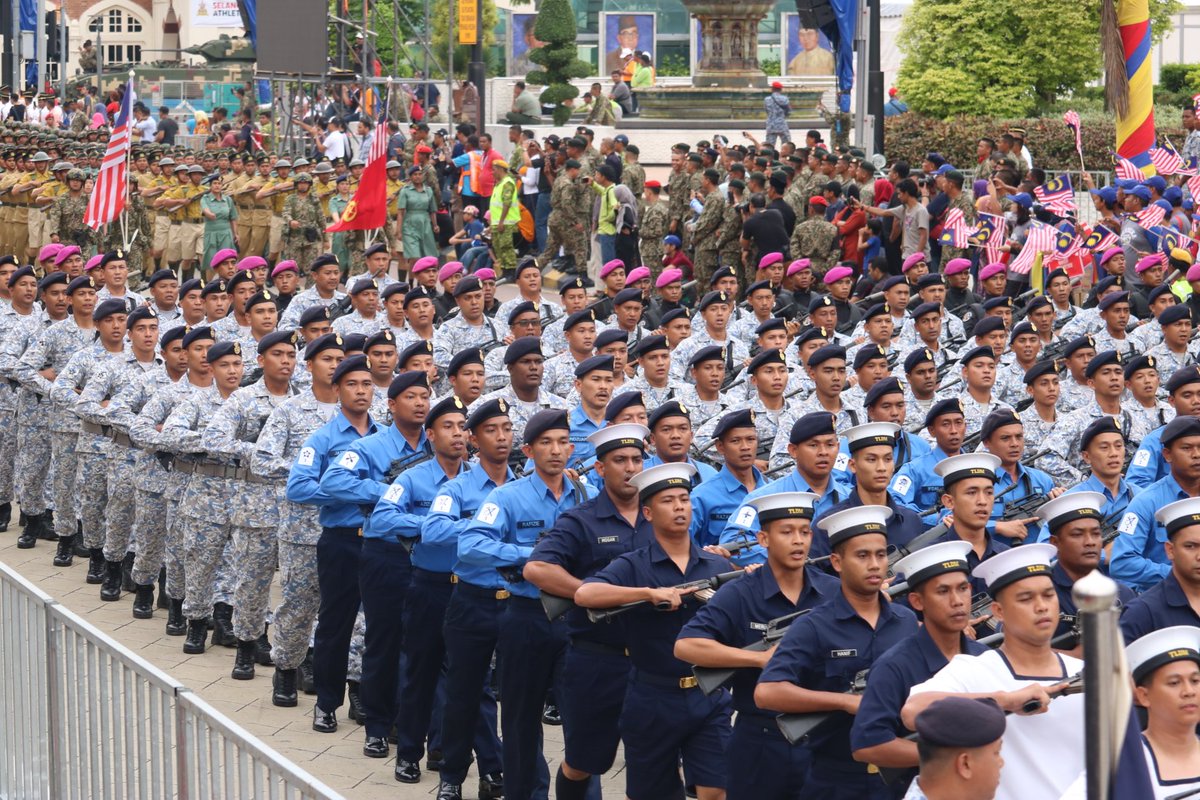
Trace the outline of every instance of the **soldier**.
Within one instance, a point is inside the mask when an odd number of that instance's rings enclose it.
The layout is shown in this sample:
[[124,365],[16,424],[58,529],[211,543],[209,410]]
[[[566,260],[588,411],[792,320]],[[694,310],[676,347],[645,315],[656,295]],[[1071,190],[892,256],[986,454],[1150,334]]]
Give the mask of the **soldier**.
[[663,271],[663,252],[662,241],[669,228],[669,206],[661,197],[661,183],[655,180],[645,181],[643,196],[645,210],[639,218],[639,230],[641,263],[650,269],[652,278],[656,280]]
[[55,179],[49,168],[52,160],[48,154],[39,150],[29,161],[32,170],[24,175],[12,188],[12,200],[20,213],[13,221],[18,230],[24,247],[17,250],[17,254],[28,260],[33,260],[42,245],[45,218],[44,211],[34,203],[34,191],[48,184]]
[[[739,275],[745,276],[747,270],[745,264],[745,252],[742,245],[743,213],[742,193],[745,188],[744,182],[739,179],[731,179],[729,183],[729,198],[724,210],[718,236],[718,259],[721,264],[735,266]],[[750,283],[747,279],[743,283]]]
[[[379,286],[372,277],[359,277],[350,288],[349,297],[353,311],[334,320],[333,329],[344,336],[353,333],[358,333],[369,336],[385,328],[387,319],[379,313]],[[295,199],[298,195],[288,200]]]
[[[7,279],[10,295],[10,306],[0,316],[0,373],[7,381],[0,389],[0,431],[4,435],[0,442],[0,517],[0,529],[6,529],[11,519],[11,505],[14,498],[14,468],[18,453],[18,439],[21,428],[16,415],[18,411],[18,394],[16,381],[11,376],[13,367],[31,338],[46,326],[46,314],[36,303],[39,285],[30,266],[13,270]],[[46,286],[65,285],[67,281],[64,273],[52,273],[55,282]],[[64,304],[60,304],[55,313],[59,319],[65,312]],[[7,263],[3,269],[7,270],[16,265]],[[25,503],[21,503],[22,513],[26,511]],[[29,498],[23,491],[19,498]]]
[[837,262],[840,256],[837,227],[824,219],[827,202],[822,196],[809,197],[809,207],[808,218],[796,225],[791,238],[790,249],[792,258],[809,258],[814,278],[824,280],[825,275]]
[[279,324],[282,329],[299,329],[301,316],[312,307],[320,306],[328,308],[344,298],[346,294],[336,289],[341,277],[339,264],[336,256],[331,253],[324,253],[312,261],[309,267],[309,273],[313,282],[311,286],[293,297],[282,316]]
[[283,241],[283,258],[293,260],[300,264],[311,264],[319,253],[323,244],[324,213],[321,208],[320,201],[311,191],[313,183],[311,174],[307,172],[298,172],[293,181],[295,191],[289,194],[284,201],[282,211]]
[[[18,547],[31,548],[38,538],[75,536],[77,521],[75,493],[76,443],[79,437],[79,424],[69,410],[51,397],[50,392],[54,382],[76,352],[92,345],[96,328],[91,315],[96,306],[96,283],[89,276],[80,276],[67,285],[70,316],[50,326],[43,335],[33,340],[25,350],[13,371],[16,381],[39,397],[37,408],[48,408],[51,450],[50,462],[42,457],[26,463],[30,471],[21,470],[21,475],[42,478],[30,484],[38,494],[44,493],[48,468],[53,464],[51,500],[59,518],[44,508],[40,514],[30,513],[39,506],[35,499],[25,510],[29,522],[17,543]],[[101,582],[98,575],[92,583]]]
[[[101,252],[124,250],[129,272],[133,277],[134,288],[139,292],[144,289],[148,275],[143,257],[143,253],[152,235],[151,222],[144,203],[136,185],[132,185],[126,212],[127,221],[124,234],[120,225],[109,224],[106,236],[97,235],[98,243],[97,247]],[[203,223],[200,227],[200,248],[203,249]],[[128,250],[126,249],[125,238],[126,232],[130,238]],[[195,233],[194,226],[190,232]]]
[[695,488],[692,494],[693,514],[690,530],[693,539],[702,546],[718,544],[722,532],[733,513],[744,502],[747,495],[765,485],[767,481],[756,465],[759,438],[754,412],[747,409],[729,411],[719,418],[711,433],[713,444],[722,464],[718,473]]
[[703,209],[697,219],[689,228],[695,249],[694,276],[701,286],[707,286],[718,266],[719,230],[724,220],[726,204],[717,187],[720,182],[720,175],[716,170],[710,169],[703,172],[700,191],[693,196],[703,201]]
[[436,331],[433,338],[434,346],[434,362],[443,370],[454,354],[467,347],[480,346],[490,348],[500,346],[509,333],[503,321],[490,320],[483,312],[483,291],[478,278],[474,276],[466,276],[459,281],[453,292],[460,313],[444,322]]
[[[169,263],[179,262],[181,276],[189,277],[194,264],[203,254],[204,223],[200,200],[209,190],[201,184],[205,174],[204,168],[198,165],[188,166],[181,164],[176,166],[176,175],[180,177],[181,182],[179,186],[164,196],[161,206],[171,212],[172,225],[168,243],[166,258]],[[186,177],[179,175],[186,169]]]
[[[71,163],[64,161],[58,161],[53,164],[49,171],[52,175],[53,179],[32,190],[30,194],[32,199],[31,209],[41,212],[41,226],[36,237],[36,246],[39,251],[47,244],[53,242],[47,224],[47,213],[57,198],[67,193],[67,175],[73,167]],[[31,246],[35,243],[31,238]]]
[[240,236],[238,240],[241,246],[240,256],[263,255],[269,243],[272,217],[272,203],[270,199],[259,199],[258,195],[270,181],[271,167],[269,160],[264,156],[260,156],[257,162],[257,171],[236,191],[229,191],[237,203],[240,198],[246,198],[240,202],[248,204],[248,213],[243,213],[243,208],[239,205],[239,220],[245,218],[248,228],[248,235]]
[[723,291],[711,291],[704,295],[697,307],[698,316],[702,318],[703,328],[680,343],[671,356],[671,377],[681,383],[685,382],[690,358],[700,348],[710,345],[723,347],[727,375],[735,374],[749,359],[749,350],[743,342],[731,336],[728,329],[733,303],[733,296]]
[[282,214],[287,197],[295,188],[295,181],[290,176],[292,165],[288,159],[278,159],[274,165],[274,175],[255,194],[256,201],[261,202],[266,201],[270,211],[268,240],[267,244],[268,260],[272,263],[278,262],[283,243],[284,222]]

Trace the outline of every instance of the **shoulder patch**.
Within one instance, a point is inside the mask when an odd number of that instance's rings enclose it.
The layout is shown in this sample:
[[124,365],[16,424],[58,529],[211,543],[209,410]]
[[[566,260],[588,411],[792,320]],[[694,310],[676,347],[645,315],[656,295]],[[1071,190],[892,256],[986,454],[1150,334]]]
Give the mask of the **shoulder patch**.
[[477,520],[485,524],[490,524],[496,521],[499,515],[500,511],[499,507],[494,503],[486,503],[480,510],[476,516]]
[[907,475],[903,475],[896,478],[893,484],[893,492],[900,495],[905,495],[912,487],[912,481]]
[[833,469],[836,471],[846,471],[848,466],[849,457],[848,454],[839,452],[835,461]]
[[749,506],[744,506],[739,512],[735,520],[734,524],[743,527],[749,527],[755,524],[757,513],[753,507]]
[[1124,534],[1132,534],[1136,530],[1139,520],[1138,516],[1133,512],[1128,512],[1123,517],[1117,529]]
[[390,485],[388,489],[384,494],[382,499],[391,503],[397,503],[404,494],[404,486],[398,483],[395,483]]
[[303,447],[300,451],[297,458],[297,464],[301,466],[312,466],[315,461],[315,449],[311,447]]
[[346,469],[354,469],[357,465],[360,459],[358,454],[353,451],[346,451],[341,457],[338,462],[340,466]]
[[434,500],[431,507],[431,511],[441,513],[449,513],[452,509],[453,502],[451,497],[446,495],[439,495]]
[[1133,466],[1144,467],[1148,466],[1150,462],[1151,454],[1150,450],[1139,449],[1135,454],[1131,462]]

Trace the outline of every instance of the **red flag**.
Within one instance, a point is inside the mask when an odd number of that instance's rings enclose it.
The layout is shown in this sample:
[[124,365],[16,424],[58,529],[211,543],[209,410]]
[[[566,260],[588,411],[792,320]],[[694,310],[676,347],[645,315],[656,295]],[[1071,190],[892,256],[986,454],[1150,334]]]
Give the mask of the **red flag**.
[[383,124],[376,126],[371,141],[371,145],[359,185],[353,197],[341,214],[340,221],[326,228],[327,233],[350,230],[373,230],[383,227],[387,222],[386,170],[387,128]]
[[1009,269],[1018,274],[1029,274],[1037,254],[1053,252],[1055,248],[1058,230],[1052,226],[1034,220],[1025,243],[1020,252],[1009,264]]

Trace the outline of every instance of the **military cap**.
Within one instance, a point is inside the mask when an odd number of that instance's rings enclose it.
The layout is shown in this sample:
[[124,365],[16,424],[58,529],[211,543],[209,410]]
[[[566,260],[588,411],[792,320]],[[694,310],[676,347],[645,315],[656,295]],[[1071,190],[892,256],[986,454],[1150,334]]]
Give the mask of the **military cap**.
[[380,300],[385,301],[393,295],[406,293],[409,289],[408,284],[403,282],[394,282],[386,285],[380,292]]
[[[1200,629],[1192,625],[1177,625],[1158,629],[1130,643],[1126,648],[1126,656],[1135,684],[1143,685],[1152,674],[1162,667],[1175,662],[1188,661],[1200,664]],[[1169,509],[1188,525],[1196,523],[1189,520],[1200,510],[1191,499],[1170,504],[1161,511]]]
[[631,423],[623,423],[616,425],[609,425],[594,432],[587,437],[589,442],[594,446],[596,457],[601,458],[610,452],[620,449],[630,447],[645,451],[645,440],[650,434],[650,430],[643,425]]
[[1176,417],[1165,426],[1160,438],[1162,445],[1166,447],[1178,439],[1186,437],[1200,436],[1200,419],[1187,415],[1181,415]]
[[336,255],[332,253],[323,253],[315,258],[309,266],[309,270],[314,272],[322,267],[330,265],[339,266],[339,262]]
[[952,398],[948,398],[935,402],[930,408],[925,419],[925,427],[931,427],[938,418],[947,414],[956,414],[965,415],[964,408],[960,399],[956,397]]
[[846,350],[839,345],[833,344],[828,344],[819,348],[809,355],[807,366],[810,368],[814,368],[827,360],[834,359],[846,360]]
[[467,418],[465,426],[467,430],[473,430],[486,421],[499,417],[509,418],[509,407],[507,401],[501,398],[494,398],[481,403]]
[[569,331],[577,325],[587,322],[595,322],[595,318],[594,309],[586,308],[566,316],[563,326],[563,332]]
[[458,298],[465,294],[478,291],[482,291],[482,287],[478,278],[474,275],[468,275],[460,280],[453,290],[452,294],[454,298]]
[[540,313],[537,305],[531,301],[525,300],[517,303],[509,310],[506,321],[511,326],[515,323],[516,319],[522,315],[531,313],[538,314]]
[[883,397],[892,394],[899,394],[903,396],[904,392],[903,387],[898,379],[890,376],[877,381],[866,393],[864,399],[864,408],[870,408]]
[[364,352],[368,351],[377,346],[387,346],[396,347],[396,340],[395,336],[390,329],[383,329],[372,334],[367,338],[363,346]]
[[682,306],[678,306],[669,310],[663,314],[659,322],[659,327],[664,327],[678,319],[690,319],[691,315],[688,309]]
[[821,339],[828,340],[832,333],[827,329],[821,326],[805,326],[797,337],[796,342],[797,346],[816,339]]
[[651,497],[663,491],[680,488],[690,492],[692,485],[691,480],[698,470],[688,462],[658,464],[648,468],[630,478],[629,482],[634,488],[638,489],[640,501],[644,503]]
[[252,295],[244,302],[244,311],[248,313],[255,305],[264,304],[276,305],[276,301],[277,295],[272,293],[269,288],[263,288]]
[[1004,330],[1005,326],[1002,318],[998,316],[987,316],[978,320],[972,332],[973,337],[979,337],[991,333]]
[[542,356],[541,341],[539,337],[533,336],[526,336],[515,339],[506,349],[503,360],[506,366],[511,365],[522,358],[531,355]]
[[1055,363],[1049,360],[1043,360],[1037,362],[1031,367],[1024,372],[1023,381],[1026,385],[1033,385],[1040,378],[1047,375],[1057,374],[1057,369]]
[[[410,344],[400,352],[397,363],[400,369],[404,370],[408,361],[414,358],[424,356],[432,356],[434,351],[433,345],[432,341],[421,339]],[[364,337],[363,348],[365,352],[366,341]]]
[[[991,744],[1002,738],[1006,728],[1006,715],[992,698],[971,698],[959,696],[949,696],[932,703],[916,717],[915,726],[920,741],[931,748],[975,749]],[[959,542],[946,544],[967,544]]]
[[606,421],[611,422],[623,411],[632,406],[636,405],[645,408],[645,402],[641,393],[637,391],[625,391],[615,394],[606,405],[605,414]]
[[[342,378],[351,373],[356,372],[370,373],[370,366],[368,358],[364,355],[360,354],[356,354],[343,359],[337,366],[334,371],[332,378],[332,383],[336,385]],[[324,339],[335,334],[329,334],[319,338]]]
[[673,399],[660,404],[654,411],[650,413],[648,420],[648,426],[652,432],[662,420],[671,417],[683,418],[690,420],[690,416],[687,408],[678,400]]
[[24,277],[36,277],[33,267],[28,265],[19,268],[8,278],[7,285],[10,288],[14,287],[17,282]]
[[392,381],[388,390],[388,399],[394,399],[407,389],[415,387],[425,389],[431,391],[427,373],[423,371],[405,371],[396,376]]
[[796,445],[818,436],[835,434],[834,415],[828,412],[822,411],[805,414],[798,418],[792,426],[789,437],[790,444]]
[[178,326],[177,327],[186,329],[182,342],[183,347],[186,348],[196,341],[201,340],[215,341],[215,337],[210,326],[204,325],[194,327]]
[[208,350],[206,355],[206,359],[208,363],[212,364],[227,356],[242,356],[242,351],[241,344],[235,340],[224,340],[215,342]]
[[464,422],[467,415],[466,406],[460,398],[456,395],[452,395],[443,399],[437,403],[429,410],[424,424],[427,429],[432,428],[435,422],[441,417],[450,414],[460,414],[464,416]]
[[1194,365],[1180,368],[1173,373],[1166,383],[1166,388],[1169,394],[1173,394],[1183,387],[1187,385],[1200,383],[1200,368]]
[[432,301],[434,296],[429,290],[422,286],[417,286],[412,288],[405,294],[404,307],[406,308],[412,303],[418,300],[424,299]]
[[131,312],[129,312],[126,320],[127,330],[131,330],[138,322],[152,320],[157,323],[157,316],[151,308],[147,305],[140,305]]
[[1084,369],[1085,378],[1092,378],[1099,369],[1108,365],[1115,365],[1123,367],[1124,361],[1120,353],[1115,350],[1106,350],[1098,353],[1091,359]]
[[869,343],[861,346],[856,352],[853,362],[853,369],[858,370],[866,366],[870,361],[880,359],[887,360],[887,353],[880,345],[873,343]]
[[52,285],[69,283],[69,279],[66,273],[62,271],[53,271],[45,275],[38,284],[38,291],[44,291]]
[[665,336],[656,334],[643,337],[634,347],[633,355],[638,359],[656,350],[670,350]]
[[93,322],[98,322],[116,314],[128,314],[127,308],[124,300],[115,298],[110,298],[99,303],[94,309],[92,315]]
[[533,444],[541,436],[552,430],[563,430],[569,432],[570,428],[567,411],[560,409],[543,409],[532,415],[527,422],[524,431],[523,444]]
[[614,368],[614,357],[610,354],[607,355],[596,355],[585,359],[577,365],[574,371],[574,375],[579,380],[591,372],[599,370],[612,372]]
[[300,316],[298,324],[302,328],[317,322],[330,320],[331,315],[328,307],[322,306],[314,306],[305,310]]
[[330,349],[343,350],[344,344],[343,340],[340,334],[334,333],[330,333],[317,337],[312,341],[307,343],[304,349],[303,357],[305,361],[310,361],[320,352]]
[[994,482],[1001,463],[1000,459],[991,453],[981,452],[965,453],[943,459],[934,466],[934,473],[943,478],[943,484],[947,489],[955,483],[968,478],[984,478]]
[[[594,342],[594,347],[597,351],[616,343],[627,343],[628,335],[618,327],[614,327],[606,329],[598,333]],[[653,338],[652,336],[643,338],[642,343],[647,338]],[[663,339],[663,343],[665,346],[665,337],[658,337]]]
[[[698,349],[693,353],[688,362],[688,367],[695,367],[700,364],[707,361],[725,361],[725,346],[713,344],[705,346]],[[750,369],[754,369],[753,364]]]
[[471,347],[459,351],[452,357],[446,371],[448,377],[455,377],[463,367],[473,364],[483,365],[484,361],[481,348],[476,347]]

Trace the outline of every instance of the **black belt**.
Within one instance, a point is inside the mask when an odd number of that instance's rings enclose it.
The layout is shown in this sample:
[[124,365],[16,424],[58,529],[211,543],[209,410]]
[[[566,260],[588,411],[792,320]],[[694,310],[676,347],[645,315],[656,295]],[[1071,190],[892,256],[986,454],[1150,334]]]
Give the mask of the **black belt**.
[[458,593],[464,593],[471,596],[479,598],[497,601],[507,600],[511,597],[511,593],[506,589],[489,588],[470,583],[463,581],[456,575],[451,575],[451,583],[455,585],[454,591]]
[[235,479],[243,469],[233,465],[204,462],[198,462],[175,460],[172,466],[172,471],[178,473],[199,475],[227,479]]
[[657,688],[680,690],[698,689],[698,682],[694,676],[674,677],[657,675],[634,668],[630,673],[630,679],[635,682]]
[[628,656],[628,650],[619,646],[601,643],[583,639],[572,638],[570,643],[572,648],[580,651],[594,654],[627,658]]
[[322,534],[327,534],[331,535],[361,537],[362,535],[362,527],[322,527]]
[[454,583],[452,573],[446,572],[437,572],[414,567],[412,573],[412,579],[414,582],[419,581],[432,584],[450,584]]
[[172,225],[181,225],[183,221],[177,221],[173,220],[169,223]]
[[203,217],[198,217],[196,218],[186,218],[183,222],[194,223],[200,223],[203,221]]

